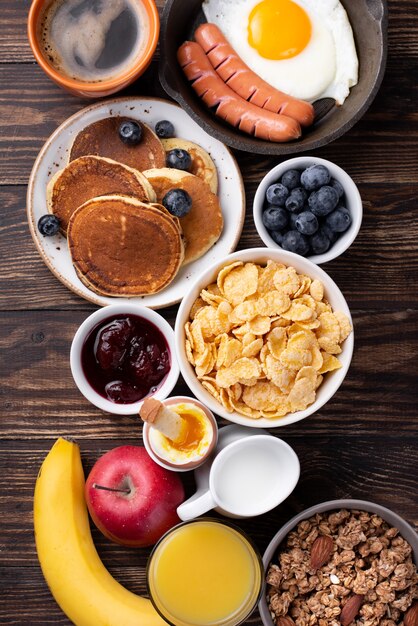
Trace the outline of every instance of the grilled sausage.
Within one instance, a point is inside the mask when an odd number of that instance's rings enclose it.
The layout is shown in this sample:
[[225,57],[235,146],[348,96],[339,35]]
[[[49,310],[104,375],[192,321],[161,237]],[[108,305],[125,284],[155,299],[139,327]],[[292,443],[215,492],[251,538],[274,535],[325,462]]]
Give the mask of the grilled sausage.
[[230,45],[216,24],[206,23],[198,27],[195,33],[195,39],[203,49],[214,68],[225,83],[234,91],[244,99],[271,112],[284,114],[295,119],[303,126],[310,126],[314,120],[314,110],[312,105],[306,101],[297,99],[278,90],[262,79],[246,65],[240,57]]
[[244,132],[267,141],[284,142],[299,138],[301,134],[300,124],[292,118],[285,115],[274,113],[246,101],[225,84],[213,68],[202,48],[196,42],[185,42],[179,49],[177,54],[178,60],[185,74],[195,91],[208,107],[216,107],[216,114],[228,123]]

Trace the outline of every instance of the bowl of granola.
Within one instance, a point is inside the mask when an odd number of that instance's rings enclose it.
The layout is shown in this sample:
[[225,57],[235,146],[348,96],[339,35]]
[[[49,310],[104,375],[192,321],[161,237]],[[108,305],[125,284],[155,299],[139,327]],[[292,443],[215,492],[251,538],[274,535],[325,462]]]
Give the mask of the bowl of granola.
[[264,626],[350,626],[377,626],[416,625],[418,616],[418,537],[413,528],[396,513],[375,503],[352,499],[328,501],[314,506],[297,515],[281,528],[269,544],[263,558],[266,574],[266,591],[258,605]]

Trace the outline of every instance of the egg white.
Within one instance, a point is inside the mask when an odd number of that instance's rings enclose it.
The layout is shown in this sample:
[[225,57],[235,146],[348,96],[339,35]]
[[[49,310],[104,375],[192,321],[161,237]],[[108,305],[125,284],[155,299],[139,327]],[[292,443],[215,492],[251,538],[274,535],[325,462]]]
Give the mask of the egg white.
[[262,57],[248,42],[247,30],[249,13],[261,0],[204,0],[202,7],[207,20],[216,24],[245,63],[264,80],[276,88],[292,96],[312,102],[324,97],[334,98],[338,104],[342,104],[349,93],[350,88],[358,82],[358,63],[352,30],[345,9],[338,0],[293,0],[305,10],[311,20],[312,30],[311,39],[303,51],[291,59],[271,60]]

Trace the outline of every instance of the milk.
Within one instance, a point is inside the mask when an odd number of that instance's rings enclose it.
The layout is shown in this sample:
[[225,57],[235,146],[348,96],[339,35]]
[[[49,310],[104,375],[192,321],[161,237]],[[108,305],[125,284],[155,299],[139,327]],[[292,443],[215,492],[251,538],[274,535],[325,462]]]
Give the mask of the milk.
[[248,446],[244,448],[238,448],[224,461],[223,466],[219,471],[219,476],[216,486],[216,497],[220,506],[229,510],[238,511],[243,515],[250,515],[253,511],[268,507],[269,502],[276,492],[280,477],[280,463],[276,455],[271,451],[260,446]]

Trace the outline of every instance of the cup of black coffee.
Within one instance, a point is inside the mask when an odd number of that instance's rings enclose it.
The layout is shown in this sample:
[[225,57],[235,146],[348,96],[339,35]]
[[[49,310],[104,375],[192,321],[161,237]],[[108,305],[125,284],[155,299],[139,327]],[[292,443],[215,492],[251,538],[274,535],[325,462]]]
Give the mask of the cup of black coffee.
[[157,44],[159,32],[159,17],[154,0],[71,0],[33,0],[28,19],[28,36],[35,57],[42,69],[59,85],[74,94],[89,97],[107,96],[127,86],[145,71],[151,60]]

